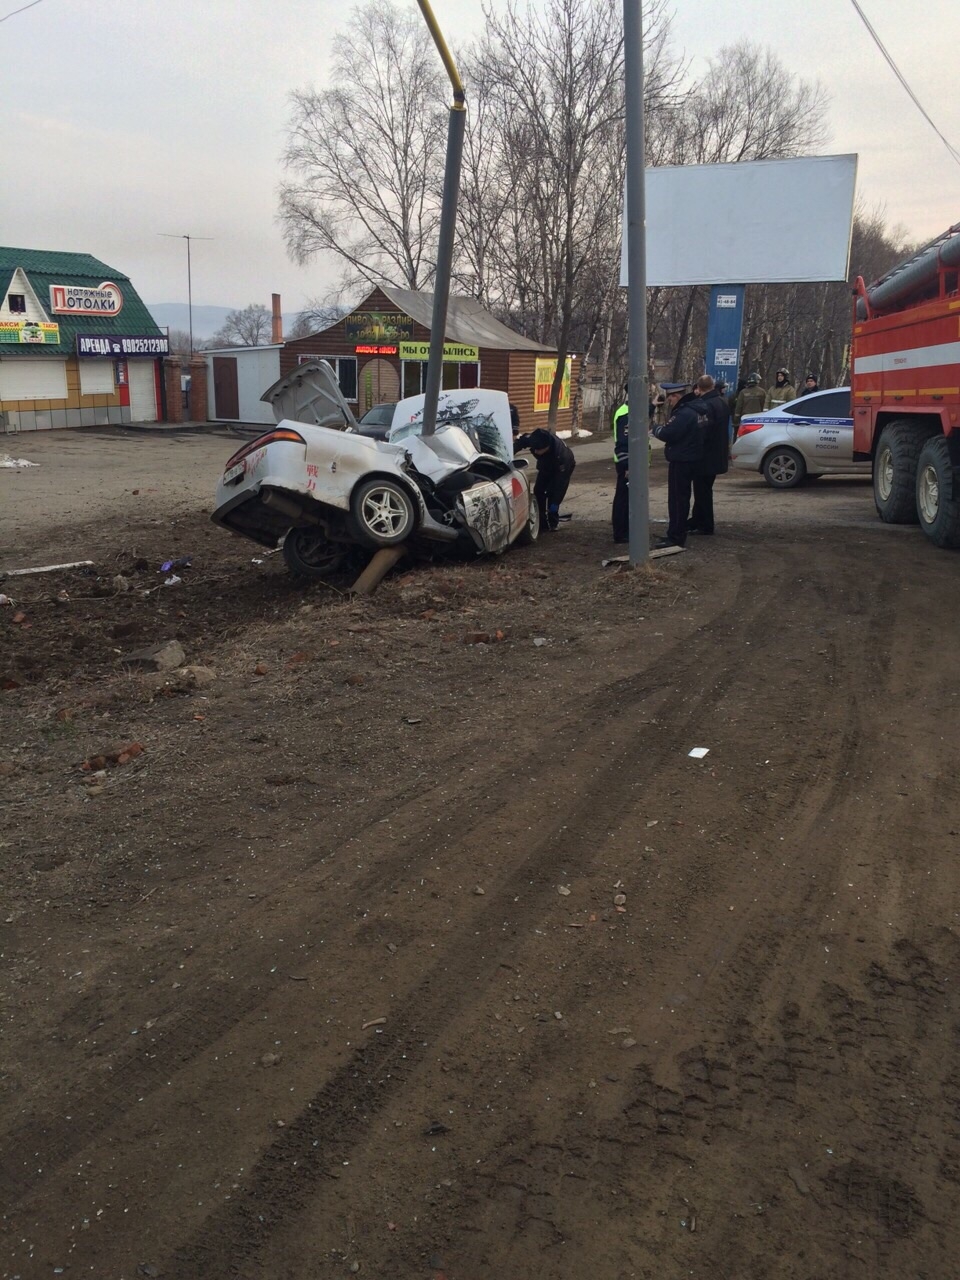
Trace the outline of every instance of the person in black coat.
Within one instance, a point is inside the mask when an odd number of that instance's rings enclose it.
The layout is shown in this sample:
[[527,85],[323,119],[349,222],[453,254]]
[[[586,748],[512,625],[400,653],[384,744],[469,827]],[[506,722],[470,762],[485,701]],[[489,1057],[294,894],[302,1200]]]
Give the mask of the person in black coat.
[[629,542],[629,486],[628,482],[629,444],[629,411],[619,413],[614,422],[614,457],[616,472],[616,484],[612,507],[612,522],[614,543],[623,544]]
[[536,428],[530,433],[517,436],[514,442],[515,452],[528,447],[537,459],[537,477],[534,488],[534,494],[540,510],[541,530],[554,531],[558,528],[560,505],[567,491],[576,462],[574,455],[567,445],[554,434],[542,428]]
[[714,531],[713,488],[716,476],[727,472],[729,463],[729,436],[730,408],[721,387],[716,386],[711,375],[703,375],[696,384],[696,392],[701,398],[706,412],[707,422],[704,430],[703,455],[693,482],[693,510],[686,529],[690,533],[712,535]]
[[665,444],[665,458],[668,463],[668,525],[666,537],[657,540],[655,548],[685,545],[693,482],[703,457],[703,441],[707,418],[705,406],[690,383],[670,383],[661,385],[666,395],[667,422],[653,428],[653,434]]

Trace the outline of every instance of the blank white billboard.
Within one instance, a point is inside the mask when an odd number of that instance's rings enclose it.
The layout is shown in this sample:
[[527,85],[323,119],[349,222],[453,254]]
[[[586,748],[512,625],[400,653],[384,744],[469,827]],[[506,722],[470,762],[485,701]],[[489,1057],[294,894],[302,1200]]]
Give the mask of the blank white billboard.
[[[847,280],[857,163],[856,154],[735,163],[647,168],[645,183],[647,283],[651,286]],[[624,205],[621,284],[628,284],[626,209]]]

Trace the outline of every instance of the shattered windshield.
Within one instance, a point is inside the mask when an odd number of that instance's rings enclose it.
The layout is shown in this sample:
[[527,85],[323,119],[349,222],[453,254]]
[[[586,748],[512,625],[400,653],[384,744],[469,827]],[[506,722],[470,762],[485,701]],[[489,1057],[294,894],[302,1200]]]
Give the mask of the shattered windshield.
[[[479,412],[480,401],[477,397],[461,400],[444,402],[438,407],[436,428],[448,425],[458,427],[468,435],[474,445],[480,452],[495,456],[508,463],[512,461],[512,457],[506,449],[502,433],[498,427],[494,412]],[[421,435],[423,411],[422,406],[412,416],[410,420],[394,428],[390,434],[390,442],[398,442],[410,435]]]

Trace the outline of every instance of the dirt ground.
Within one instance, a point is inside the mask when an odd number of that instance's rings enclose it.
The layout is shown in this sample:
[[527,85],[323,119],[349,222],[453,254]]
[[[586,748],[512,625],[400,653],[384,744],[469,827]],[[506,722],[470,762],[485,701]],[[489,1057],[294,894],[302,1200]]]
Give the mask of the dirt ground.
[[[937,1279],[957,1273],[960,1160],[957,682],[950,653],[960,620],[956,557],[875,520],[868,482],[833,480],[783,495],[740,473],[718,481],[718,533],[644,573],[604,569],[612,479],[603,444],[582,447],[564,530],[499,559],[400,571],[368,602],[289,579],[280,560],[213,528],[207,516],[218,469],[237,443],[228,435],[99,432],[19,438],[16,449],[41,467],[0,474],[0,568],[84,558],[94,569],[0,583],[16,604],[0,609],[1,1276],[188,1280],[334,1278],[743,1280]],[[171,638],[216,678],[133,675],[120,661],[128,649]],[[192,555],[179,584],[164,588],[163,560]],[[652,513],[665,515],[664,468],[654,459]]]

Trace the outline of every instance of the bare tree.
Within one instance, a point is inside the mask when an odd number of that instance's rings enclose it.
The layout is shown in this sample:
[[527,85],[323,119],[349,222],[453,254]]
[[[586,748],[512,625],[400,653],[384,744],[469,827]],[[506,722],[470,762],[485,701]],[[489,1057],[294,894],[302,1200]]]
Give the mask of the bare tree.
[[317,299],[311,299],[297,315],[286,336],[289,340],[309,336],[331,326],[347,312],[343,306],[333,303],[325,303]]
[[168,331],[168,336],[169,346],[171,354],[186,355],[191,354],[190,333],[186,330],[171,328]]
[[[622,20],[618,0],[548,0],[542,8],[510,2],[502,13],[485,7],[486,33],[469,63],[487,112],[480,117],[486,142],[467,155],[465,234],[460,245],[477,281],[477,296],[490,296],[525,333],[557,346],[558,359],[547,423],[554,427],[566,360],[575,329],[596,330],[581,305],[585,281],[609,280],[618,254],[624,147]],[[664,0],[647,0],[645,16],[650,70],[648,93],[653,97],[670,78],[664,53],[668,25]],[[606,260],[606,273],[594,268]]]
[[[773,52],[743,40],[718,51],[701,80],[693,84],[670,118],[664,116],[659,141],[661,162],[678,164],[725,163],[788,157],[816,151],[826,141],[826,96],[820,85],[791,73]],[[705,343],[708,292],[704,286],[653,291],[651,334],[658,351],[670,351],[673,377],[687,376],[701,361]],[[784,286],[754,286],[748,291],[744,331],[744,364],[765,365],[775,359],[772,315],[783,300],[775,304],[771,291]]]
[[271,335],[272,317],[270,310],[262,304],[251,304],[244,308],[228,312],[224,323],[205,345],[209,349],[217,347],[238,346],[262,346]]
[[288,252],[300,264],[323,252],[333,254],[343,269],[342,289],[355,288],[359,282],[389,283],[416,290],[431,280],[438,223],[446,119],[442,70],[427,30],[419,17],[397,8],[388,0],[357,9],[346,32],[334,40],[331,78],[335,89],[295,91],[284,163],[291,177],[280,186],[280,217]]

